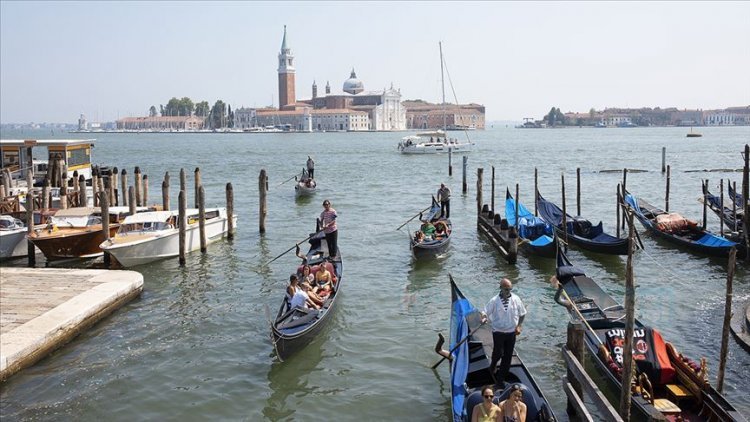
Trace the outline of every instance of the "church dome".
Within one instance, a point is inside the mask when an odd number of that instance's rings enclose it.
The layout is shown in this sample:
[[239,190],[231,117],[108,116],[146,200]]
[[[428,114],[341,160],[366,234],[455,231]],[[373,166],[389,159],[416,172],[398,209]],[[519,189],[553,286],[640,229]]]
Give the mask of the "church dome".
[[362,82],[358,79],[353,68],[351,72],[350,78],[345,81],[343,85],[343,91],[352,94],[358,94],[364,90],[364,86]]

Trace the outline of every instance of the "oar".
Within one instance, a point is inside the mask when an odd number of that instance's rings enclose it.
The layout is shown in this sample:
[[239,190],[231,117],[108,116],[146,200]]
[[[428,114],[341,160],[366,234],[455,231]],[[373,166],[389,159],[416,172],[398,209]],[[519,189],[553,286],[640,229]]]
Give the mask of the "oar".
[[291,180],[296,177],[298,176],[296,174],[294,175],[288,179],[280,183],[278,186],[280,186]]
[[[454,351],[464,343],[480,328],[485,324],[487,320],[485,318],[480,324],[465,337],[461,340],[449,351],[449,355],[452,355]],[[444,355],[440,361],[431,366],[431,369],[436,369],[443,361],[447,359]]]
[[279,255],[274,258],[270,261],[264,264],[264,266],[266,266],[273,262],[301,244],[306,241],[318,234],[322,232],[322,228],[320,231],[313,233],[306,238],[296,243],[291,247]]
[[399,230],[404,226],[415,218],[417,217],[424,212],[432,208],[432,205],[430,205],[430,206],[419,212],[397,228],[396,230],[398,231]]

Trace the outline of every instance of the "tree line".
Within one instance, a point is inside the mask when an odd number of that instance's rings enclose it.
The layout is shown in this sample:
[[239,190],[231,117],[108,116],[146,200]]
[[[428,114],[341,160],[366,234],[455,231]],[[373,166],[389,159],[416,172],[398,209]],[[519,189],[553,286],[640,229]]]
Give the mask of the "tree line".
[[149,110],[149,117],[156,117],[157,115],[166,116],[194,116],[204,118],[209,128],[233,128],[235,115],[230,105],[226,104],[221,100],[217,100],[211,108],[207,100],[195,103],[188,97],[184,97],[180,99],[173,97],[165,105],[160,104],[158,111],[155,105],[152,105]]

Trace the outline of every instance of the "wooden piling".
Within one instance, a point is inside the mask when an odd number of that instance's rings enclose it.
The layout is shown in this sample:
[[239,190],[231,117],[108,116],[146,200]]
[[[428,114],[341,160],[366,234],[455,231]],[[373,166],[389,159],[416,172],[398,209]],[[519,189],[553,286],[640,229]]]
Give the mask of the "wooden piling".
[[477,208],[477,214],[481,213],[482,204],[483,200],[483,168],[478,168],[477,171],[477,188],[476,186],[477,192],[476,196]]
[[581,216],[581,185],[580,172],[580,168],[579,166],[576,170],[577,182],[577,193],[576,197],[577,209],[577,216]]
[[449,160],[448,167],[448,175],[451,176],[452,176],[452,149],[450,146],[448,149],[448,162]]
[[50,203],[49,199],[50,197],[51,183],[49,178],[45,177],[43,181],[42,195],[41,202],[41,206],[42,210],[48,210],[50,207]]
[[666,147],[662,147],[662,162],[661,171],[663,174],[666,170]]
[[491,189],[491,202],[492,206],[491,209],[494,215],[495,211],[495,168],[493,165],[491,168],[492,172]]
[[129,215],[135,215],[136,211],[137,203],[136,199],[135,188],[134,186],[130,186],[128,189],[128,197],[129,211]]
[[621,195],[621,186],[619,183],[617,186],[616,198],[617,196],[616,217],[616,226],[617,232],[616,234],[619,239],[620,236],[620,211],[622,207],[622,205],[624,201]]
[[148,192],[149,188],[148,187],[148,175],[143,175],[142,184],[143,189],[142,206],[148,206]]
[[195,207],[198,208],[199,206],[199,199],[198,199],[200,187],[202,186],[201,173],[200,168],[196,167],[194,172],[195,188]]
[[628,212],[625,216],[628,220],[629,229],[628,242],[628,256],[626,266],[625,280],[626,284],[625,301],[626,320],[625,321],[625,339],[623,357],[623,362],[622,385],[620,397],[620,416],[626,421],[630,421],[631,395],[631,381],[633,377],[634,368],[633,366],[634,362],[632,353],[633,349],[633,338],[635,307],[635,292],[633,270],[633,252],[635,248],[633,212]]
[[166,172],[162,184],[162,206],[163,210],[170,210],[170,196],[169,192],[170,184],[170,179],[169,174],[170,173]]
[[[575,320],[577,321],[569,322],[567,329],[567,339],[566,346],[580,363],[584,361],[584,327],[581,321]],[[583,397],[583,390],[575,375],[568,366],[567,373],[567,379],[580,399]],[[573,404],[569,399],[567,402],[567,410],[569,415],[574,415],[577,413]]]
[[140,169],[137,165],[134,170],[134,174],[135,196],[136,206],[143,206],[142,199],[142,174]]
[[[627,189],[627,184],[626,186],[628,169],[624,167],[623,172],[623,179],[621,187],[622,191],[622,196],[623,202]],[[626,219],[624,215],[623,215],[621,228],[624,230],[626,222]]]
[[520,196],[520,188],[518,182],[515,187],[515,208],[514,210],[515,222],[514,226],[517,233],[519,230],[519,218]]
[[666,187],[665,200],[665,210],[668,214],[669,210],[669,201],[670,191],[671,173],[671,169],[669,164],[667,167]]
[[464,155],[463,158],[463,168],[462,193],[465,194],[468,192],[467,177],[467,171],[468,157]]
[[127,173],[126,169],[123,168],[121,172],[121,179],[120,177],[122,198],[121,205],[124,206],[128,206],[128,192]]
[[703,200],[703,206],[702,225],[702,229],[706,231],[707,223],[707,217],[708,199],[707,195],[708,189],[708,183],[709,183],[708,179],[702,180],[701,181],[702,186]]
[[29,268],[35,266],[35,245],[28,239],[33,234],[34,226],[34,196],[32,188],[33,186],[33,170],[29,169],[26,175],[26,180],[28,188],[26,196],[26,214],[27,236],[27,242],[28,264]]
[[88,201],[86,183],[85,177],[82,173],[79,177],[78,181],[79,187],[79,206],[82,207],[87,207],[88,205]]
[[[109,192],[105,191],[101,191],[100,196],[99,203],[101,208],[102,230],[103,239],[106,241],[110,239],[110,229],[109,206]],[[104,251],[103,256],[104,264],[105,268],[109,268],[111,264],[111,258],[108,252]]]
[[[0,201],[3,201],[7,195],[6,185],[3,183],[1,184],[0,185]],[[1,175],[0,173],[0,177],[4,177]]]
[[720,207],[722,214],[719,219],[720,221],[720,236],[724,236],[724,220],[723,216],[724,208],[724,183],[723,179],[720,179]]
[[180,171],[180,191],[185,191],[186,193],[186,174],[183,168],[181,168]]
[[561,173],[562,209],[562,228],[564,236],[564,250],[567,251],[568,241],[567,222],[566,199],[565,184],[564,173]]
[[187,223],[186,212],[186,195],[184,190],[181,190],[178,197],[178,214],[179,236],[179,265],[184,267],[186,260],[185,261],[186,246],[186,227]]
[[[734,225],[733,229],[733,233],[738,231],[737,222],[737,209],[736,202],[734,198],[730,198],[731,202],[732,202],[733,210],[732,212]],[[733,190],[733,191],[736,195],[737,190],[736,186],[736,182],[732,182]],[[728,182],[729,184],[729,179]]]
[[733,289],[732,284],[736,266],[736,248],[732,247],[730,251],[729,257],[726,290],[725,301],[725,311],[723,323],[719,364],[717,379],[717,391],[721,393],[723,390],[724,378],[726,366],[726,360],[728,352],[728,338],[730,325],[732,314],[732,307]]
[[538,200],[537,202],[538,194],[538,170],[536,166],[534,169],[534,215],[538,217]]
[[207,241],[205,227],[205,191],[203,186],[199,186],[198,197],[199,221],[200,244],[200,248],[202,253],[206,253],[207,249]]
[[94,207],[98,206],[99,204],[99,197],[98,192],[99,194],[98,176],[96,172],[97,171],[92,171],[92,196],[93,194],[92,202]]
[[61,174],[61,183],[59,192],[60,200],[60,209],[68,209],[68,182],[67,173]]
[[234,221],[233,216],[234,202],[233,187],[231,182],[226,184],[226,204],[227,210],[228,224],[227,239],[233,239],[234,235]]
[[113,167],[110,177],[109,176],[110,182],[110,205],[115,206],[119,206],[118,189],[118,183],[117,185],[118,177],[118,171],[117,167]]
[[[742,183],[743,215],[743,230],[745,234],[744,238],[746,243],[746,250],[750,251],[750,214],[748,205],[748,201],[750,193],[750,145],[746,144],[744,150],[743,185]],[[750,262],[750,252],[745,255],[746,262]]]
[[267,197],[268,179],[267,174],[265,169],[261,169],[259,176],[259,233],[265,233],[265,220],[267,212]]

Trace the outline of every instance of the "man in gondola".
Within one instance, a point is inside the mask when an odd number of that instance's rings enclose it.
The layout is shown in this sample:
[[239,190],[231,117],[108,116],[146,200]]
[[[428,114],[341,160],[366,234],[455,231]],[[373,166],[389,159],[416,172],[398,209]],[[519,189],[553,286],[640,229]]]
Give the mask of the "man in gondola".
[[308,174],[311,179],[314,179],[314,160],[310,157],[312,156],[308,156],[308,158],[306,164]]
[[[516,337],[521,331],[521,327],[526,314],[526,310],[520,298],[512,292],[512,284],[509,279],[503,278],[500,283],[500,293],[494,296],[487,304],[482,314],[483,322],[490,320],[493,336],[493,350],[490,367],[490,371],[493,379],[500,388],[504,388],[504,383],[510,368]],[[497,378],[495,374],[498,361],[500,361],[499,374]]]
[[444,217],[450,219],[450,201],[451,191],[448,187],[441,183],[440,187],[437,193],[437,199],[440,203],[441,207],[441,211],[440,218]]

